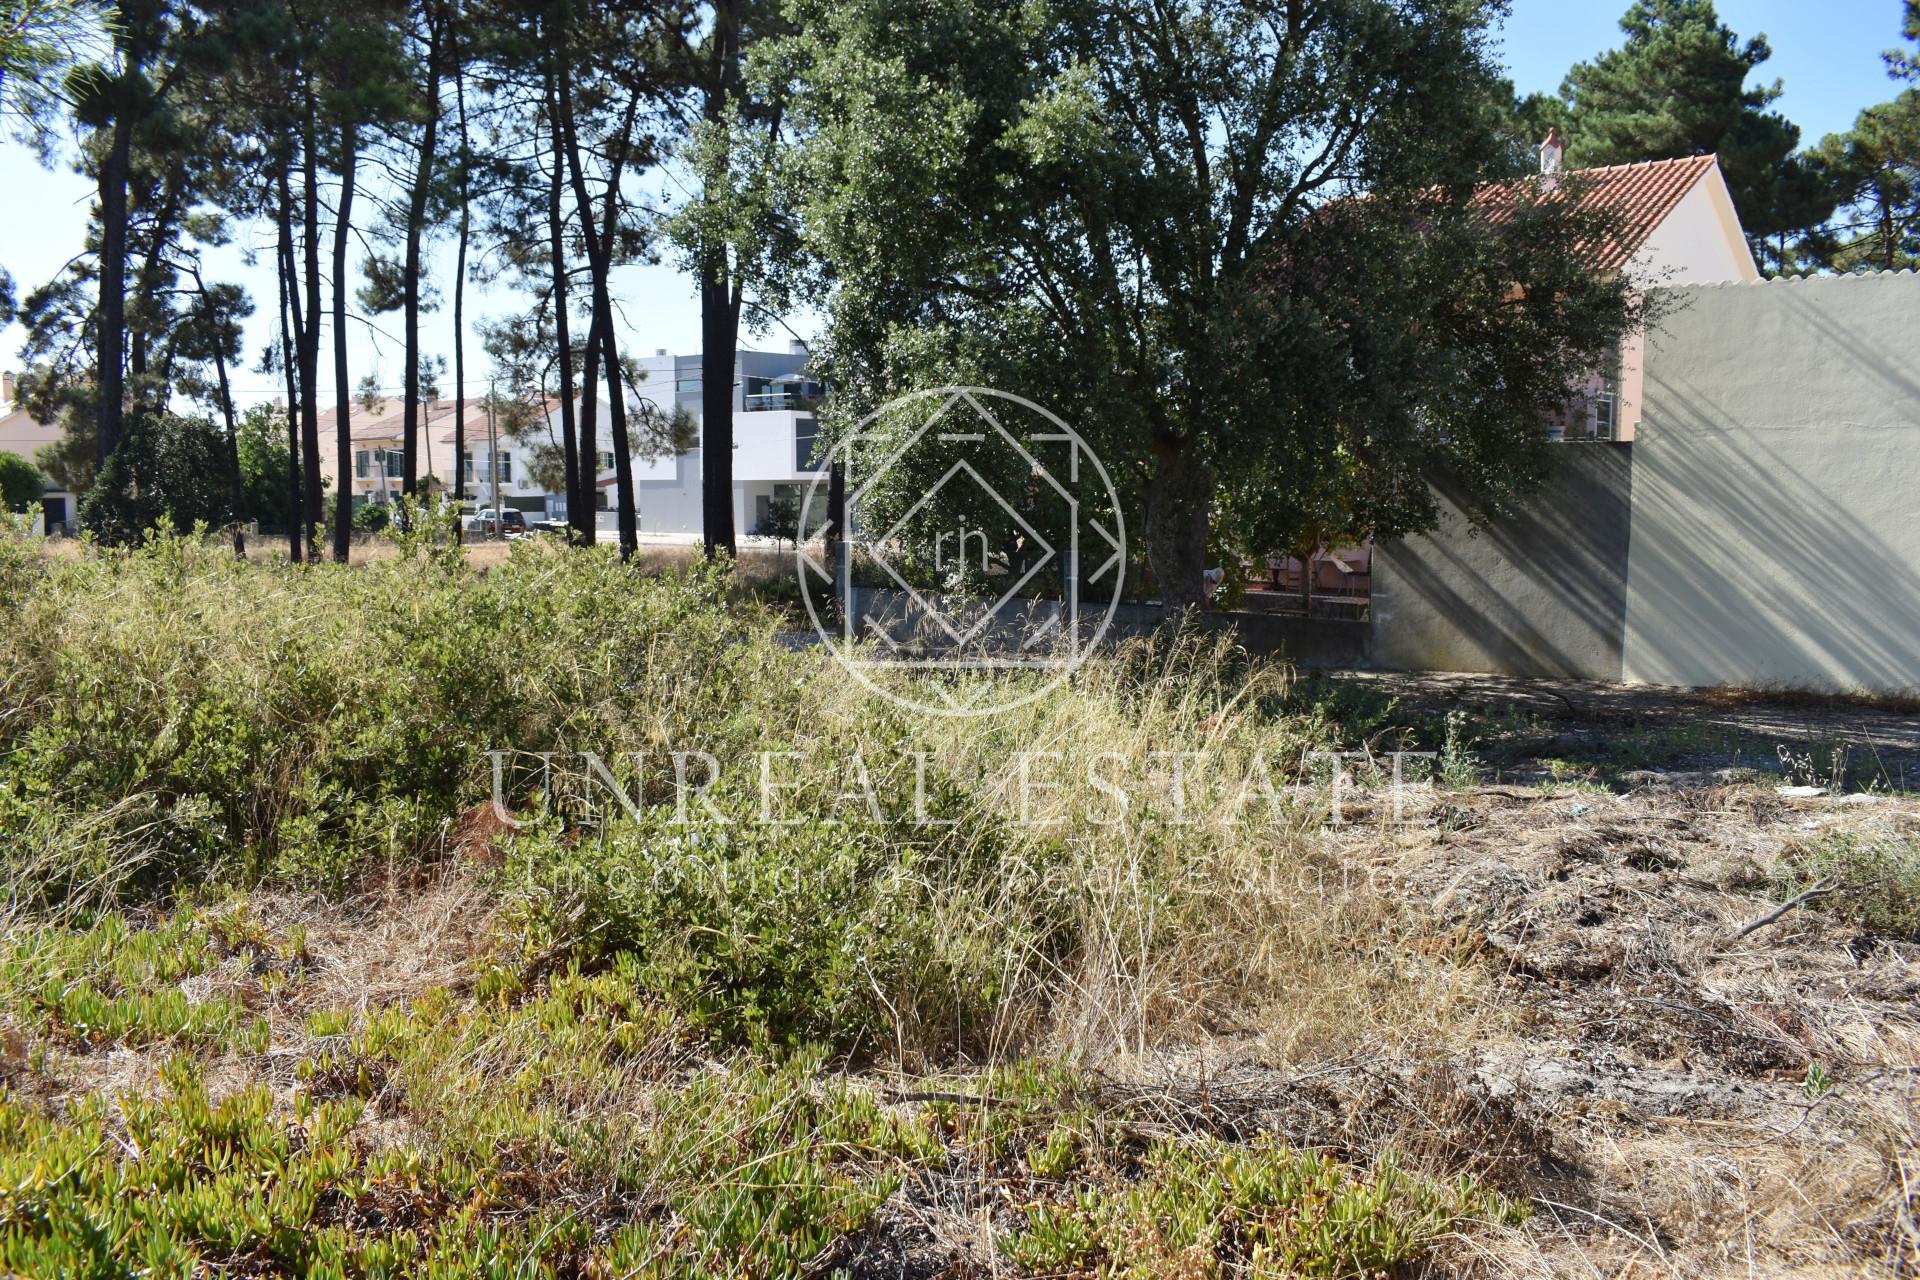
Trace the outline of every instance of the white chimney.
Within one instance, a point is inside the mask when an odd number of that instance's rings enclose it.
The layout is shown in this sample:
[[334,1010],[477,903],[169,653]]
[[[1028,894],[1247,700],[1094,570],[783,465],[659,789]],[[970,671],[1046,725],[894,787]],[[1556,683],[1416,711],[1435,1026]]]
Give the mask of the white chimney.
[[[1556,126],[1550,126],[1549,132],[1545,140],[1539,145],[1540,171],[1543,176],[1551,179],[1560,173],[1564,148]],[[1554,183],[1548,182],[1548,188],[1552,189]]]

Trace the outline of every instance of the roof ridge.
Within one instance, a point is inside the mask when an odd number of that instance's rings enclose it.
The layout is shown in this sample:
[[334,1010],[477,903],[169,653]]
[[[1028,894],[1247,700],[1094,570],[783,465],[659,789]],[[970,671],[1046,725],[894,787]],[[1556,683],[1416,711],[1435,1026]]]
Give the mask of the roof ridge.
[[1483,186],[1474,195],[1474,202],[1496,220],[1505,220],[1524,201],[1529,191],[1550,199],[1555,193],[1570,193],[1577,207],[1610,211],[1618,216],[1620,226],[1580,249],[1606,270],[1623,266],[1637,253],[1683,200],[1700,190],[1705,174],[1715,169],[1718,156],[1710,154],[1567,171],[1562,174],[1569,180],[1561,186],[1552,175],[1531,175]]
[[1659,166],[1680,166],[1703,161],[1717,163],[1717,153],[1704,153],[1704,154],[1648,160],[1601,166],[1594,166],[1566,171],[1567,175],[1596,174]]

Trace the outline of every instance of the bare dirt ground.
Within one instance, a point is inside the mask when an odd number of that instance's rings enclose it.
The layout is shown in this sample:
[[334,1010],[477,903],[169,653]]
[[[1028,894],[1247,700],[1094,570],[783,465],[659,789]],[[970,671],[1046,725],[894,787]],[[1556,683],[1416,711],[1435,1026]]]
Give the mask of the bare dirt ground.
[[1783,772],[1782,748],[1796,761],[1811,757],[1814,769],[1830,771],[1836,755],[1845,753],[1843,782],[1920,791],[1920,699],[1853,700],[1761,691],[1697,690],[1459,673],[1340,672],[1318,678],[1396,703],[1408,713],[1432,716],[1456,709],[1467,711],[1483,731],[1485,754],[1496,768],[1538,773],[1542,758],[1596,765],[1602,776],[1644,767],[1697,771],[1741,767]]

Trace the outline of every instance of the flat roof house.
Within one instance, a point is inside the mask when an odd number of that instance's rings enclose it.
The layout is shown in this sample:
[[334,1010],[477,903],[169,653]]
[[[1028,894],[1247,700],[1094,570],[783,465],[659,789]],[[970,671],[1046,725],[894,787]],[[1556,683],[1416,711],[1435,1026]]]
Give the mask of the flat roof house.
[[[809,357],[804,344],[794,340],[785,352],[736,351],[732,370],[734,523],[739,534],[752,535],[766,523],[772,503],[783,498],[799,503],[821,470],[813,454],[818,421],[813,408],[823,391],[806,370]],[[701,447],[635,468],[641,530],[647,532],[689,535],[701,533]],[[665,412],[680,407],[700,421],[705,373],[700,355],[675,356],[662,349],[636,363],[645,375],[636,393]],[[598,479],[602,491],[611,494],[614,479],[609,465]]]

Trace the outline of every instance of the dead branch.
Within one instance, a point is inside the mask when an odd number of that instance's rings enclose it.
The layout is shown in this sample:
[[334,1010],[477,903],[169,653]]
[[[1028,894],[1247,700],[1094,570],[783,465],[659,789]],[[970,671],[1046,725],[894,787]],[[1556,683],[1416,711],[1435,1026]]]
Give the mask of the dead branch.
[[1738,941],[1752,933],[1777,921],[1795,909],[1807,903],[1838,891],[1846,886],[1835,878],[1828,877],[1775,909],[1746,924],[1731,936],[1730,941]]

